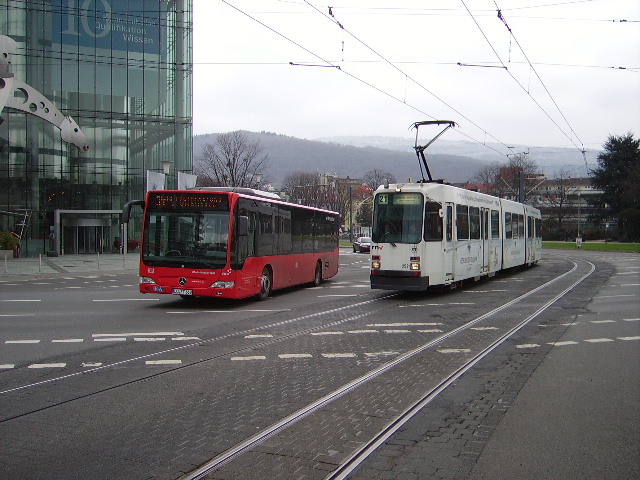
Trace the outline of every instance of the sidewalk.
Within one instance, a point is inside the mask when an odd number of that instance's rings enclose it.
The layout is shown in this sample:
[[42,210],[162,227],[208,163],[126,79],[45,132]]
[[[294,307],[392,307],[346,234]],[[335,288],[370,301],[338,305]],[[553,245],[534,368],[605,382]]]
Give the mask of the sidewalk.
[[12,276],[47,276],[65,274],[83,274],[101,272],[137,273],[139,261],[139,252],[135,252],[124,255],[115,253],[72,254],[55,257],[48,257],[44,254],[23,258],[0,258],[0,277]]

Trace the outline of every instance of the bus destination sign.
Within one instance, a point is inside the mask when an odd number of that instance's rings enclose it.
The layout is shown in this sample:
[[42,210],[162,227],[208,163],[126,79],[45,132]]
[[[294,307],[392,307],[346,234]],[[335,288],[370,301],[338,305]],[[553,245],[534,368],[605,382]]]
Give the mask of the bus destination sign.
[[208,210],[229,211],[228,198],[226,194],[216,194],[200,192],[154,192],[149,194],[149,209],[176,209],[199,210]]

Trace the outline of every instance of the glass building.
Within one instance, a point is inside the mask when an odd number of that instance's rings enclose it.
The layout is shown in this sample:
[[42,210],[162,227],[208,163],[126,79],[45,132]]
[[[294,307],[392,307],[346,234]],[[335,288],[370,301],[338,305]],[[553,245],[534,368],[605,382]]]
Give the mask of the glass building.
[[[192,172],[192,0],[0,0],[0,33],[16,42],[8,69],[11,74],[43,95],[65,115],[74,119],[88,140],[89,150],[85,151],[61,140],[60,131],[56,126],[28,112],[6,107],[1,113],[0,136],[0,231],[12,231],[22,235],[22,255],[107,252],[117,251],[122,244],[119,214],[125,201],[144,198],[147,172],[163,172],[163,162],[170,162],[166,183],[167,188],[175,186],[177,172]],[[126,235],[130,249],[140,237],[140,210],[134,217]]]

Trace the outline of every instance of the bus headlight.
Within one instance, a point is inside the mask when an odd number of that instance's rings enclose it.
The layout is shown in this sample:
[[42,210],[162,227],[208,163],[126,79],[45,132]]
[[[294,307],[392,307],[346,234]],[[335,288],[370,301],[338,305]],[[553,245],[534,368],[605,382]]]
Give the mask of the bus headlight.
[[233,288],[235,283],[234,281],[215,281],[211,286],[211,288],[219,288],[226,289]]
[[418,262],[411,262],[410,265],[410,270],[415,271],[420,270],[420,263]]
[[143,276],[139,278],[139,283],[142,284],[156,284],[156,283],[152,278]]

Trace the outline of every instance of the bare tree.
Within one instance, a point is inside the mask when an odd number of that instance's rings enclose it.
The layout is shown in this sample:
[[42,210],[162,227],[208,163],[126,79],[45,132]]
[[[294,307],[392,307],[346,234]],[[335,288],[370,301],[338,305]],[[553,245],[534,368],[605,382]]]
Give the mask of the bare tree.
[[501,196],[502,190],[498,182],[500,170],[503,166],[503,165],[495,161],[494,163],[488,164],[477,172],[472,179],[474,183],[482,184],[486,186],[487,193],[496,196]]
[[572,206],[568,201],[570,195],[572,195],[579,189],[571,178],[570,173],[563,168],[560,169],[552,179],[543,183],[549,187],[545,192],[542,200],[543,206],[548,206],[550,214],[554,216],[557,220],[557,226],[560,231],[562,228],[563,220],[567,213],[567,208]]
[[388,172],[378,169],[374,169],[365,173],[363,177],[363,184],[368,186],[375,191],[378,187],[386,182],[391,183],[396,183],[396,178],[392,173]]
[[245,134],[241,130],[218,135],[213,144],[204,144],[202,151],[202,155],[197,161],[194,169],[200,180],[200,184],[212,186],[256,187],[258,176],[263,174],[268,162],[268,155],[262,154],[263,150],[259,140],[255,142],[250,142]]
[[477,172],[473,179],[478,183],[487,184],[487,189],[490,194],[503,198],[509,197],[519,199],[521,175],[524,175],[525,182],[523,195],[526,202],[529,195],[539,181],[537,179],[538,167],[535,161],[531,160],[524,154],[520,154],[509,157],[509,161],[505,164],[495,163],[487,165]]

